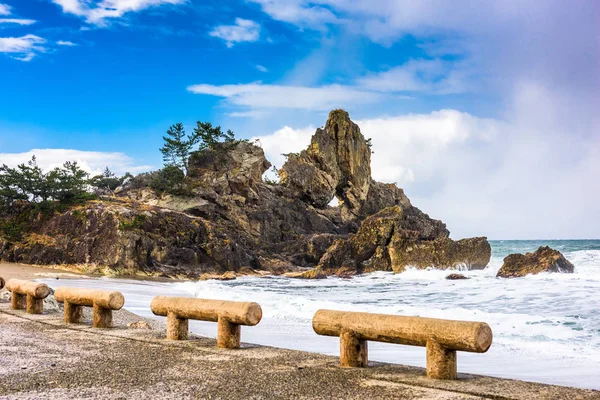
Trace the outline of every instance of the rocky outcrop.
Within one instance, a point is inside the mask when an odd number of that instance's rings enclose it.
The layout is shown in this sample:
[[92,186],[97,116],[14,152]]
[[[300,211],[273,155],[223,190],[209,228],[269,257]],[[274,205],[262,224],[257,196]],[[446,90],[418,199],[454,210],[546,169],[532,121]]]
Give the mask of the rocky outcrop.
[[518,277],[522,277],[531,274],[537,274],[542,272],[563,273],[574,273],[574,265],[566,259],[560,252],[547,246],[541,246],[534,253],[518,254],[511,254],[504,258],[502,266],[498,272],[497,277],[509,278]]
[[401,272],[407,267],[448,269],[462,267],[469,269],[483,269],[489,262],[491,255],[491,247],[485,238],[474,238],[455,241],[449,238],[449,232],[441,221],[431,219],[415,207],[394,206],[385,209],[365,219],[357,233],[345,240],[338,240],[325,253],[316,269],[306,273],[305,277],[314,277],[324,275],[350,275],[379,270]]
[[63,212],[46,215],[26,204],[19,212],[20,218],[30,218],[27,222],[28,229],[24,231],[20,240],[0,250],[0,258],[13,262],[50,265],[76,265],[86,272],[96,272],[106,274],[135,274],[178,277],[197,277],[204,272],[216,272],[237,271],[244,268],[259,268],[256,256],[249,252],[246,246],[237,242],[230,234],[220,231],[218,226],[209,221],[170,210],[152,207],[132,202],[114,201],[110,202],[90,202]]
[[366,202],[371,182],[370,160],[371,152],[370,147],[356,124],[350,120],[348,113],[343,110],[335,110],[330,113],[324,128],[319,128],[312,137],[310,146],[299,154],[290,154],[287,161],[280,170],[281,184],[291,189],[292,193],[319,208],[325,208],[336,195],[342,203],[342,214],[345,220],[355,219],[359,215],[361,206]]
[[[113,196],[79,205],[43,211],[30,204],[0,210],[0,259],[24,263],[75,265],[77,270],[116,274],[139,274],[198,278],[219,277],[223,279],[235,278],[236,274],[266,270],[272,273],[294,273],[312,277],[323,277],[330,273],[345,276],[377,270],[401,272],[406,266],[448,268],[459,266],[482,269],[489,260],[489,245],[484,237],[452,241],[444,224],[420,211],[396,185],[373,181],[370,170],[370,145],[344,110],[333,110],[323,128],[316,131],[308,148],[299,154],[291,154],[280,171],[281,184],[264,183],[261,177],[270,166],[261,148],[248,142],[220,143],[212,149],[192,154],[188,163],[188,177],[170,194],[151,190],[148,181],[157,175],[146,174],[134,179]],[[334,196],[340,200],[340,206],[332,207],[328,205]]]

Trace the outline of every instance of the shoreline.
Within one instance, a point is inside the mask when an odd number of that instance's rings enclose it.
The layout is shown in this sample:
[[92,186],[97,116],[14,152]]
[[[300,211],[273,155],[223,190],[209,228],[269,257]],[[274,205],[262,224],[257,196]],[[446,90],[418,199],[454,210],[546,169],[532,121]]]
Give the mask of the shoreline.
[[[464,353],[460,354],[459,371],[508,379],[514,379],[571,387],[599,389],[594,377],[600,370],[594,359],[592,348],[580,349],[583,353],[573,353],[575,344],[569,354],[565,346],[559,348],[564,354],[560,356],[544,353],[544,345],[531,347],[526,341],[521,347],[514,347],[507,331],[516,320],[530,336],[537,334],[536,325],[522,325],[527,321],[543,319],[543,314],[533,314],[525,319],[502,309],[497,315],[484,306],[473,314],[467,309],[447,313],[438,307],[419,309],[422,301],[407,294],[399,296],[398,301],[370,308],[359,300],[348,298],[358,288],[375,284],[374,290],[391,285],[395,287],[413,284],[430,287],[429,292],[438,290],[452,292],[457,284],[460,288],[480,285],[477,270],[472,279],[455,284],[445,280],[430,280],[446,272],[428,271],[414,271],[403,274],[369,275],[350,280],[337,279],[318,281],[295,280],[282,277],[269,279],[249,278],[225,282],[213,281],[202,282],[166,280],[152,280],[119,276],[107,278],[85,275],[60,275],[63,271],[53,270],[49,276],[44,268],[19,265],[19,269],[31,272],[30,279],[39,279],[54,288],[58,286],[83,287],[122,291],[126,298],[126,309],[141,316],[156,319],[149,310],[150,300],[157,295],[198,297],[244,301],[253,300],[259,302],[265,311],[261,324],[244,332],[242,340],[262,345],[337,356],[339,344],[335,339],[318,336],[312,330],[310,320],[317,308],[324,308],[407,315],[419,315],[427,317],[489,322],[498,339],[486,355]],[[374,342],[369,345],[370,358],[377,361],[406,364],[418,367],[424,367],[424,352],[418,347],[392,345]],[[197,334],[214,338],[215,328],[211,323],[190,321],[190,329]],[[520,287],[529,281],[512,281],[498,280],[509,287]],[[410,304],[408,312],[402,312],[403,304]],[[66,279],[61,283],[53,277],[62,277]],[[548,284],[536,279],[538,286]],[[410,277],[413,273],[419,274],[416,280]],[[510,322],[498,324],[507,317]],[[588,362],[593,362],[586,368],[582,367]],[[397,304],[391,308],[387,304]]]
[[87,312],[83,324],[65,326],[60,312],[47,312],[42,315],[32,315],[10,309],[10,303],[0,300],[0,331],[4,344],[0,357],[4,370],[4,378],[0,384],[0,396],[10,399],[30,399],[42,397],[63,398],[81,397],[102,399],[122,396],[172,399],[185,397],[242,398],[366,398],[452,399],[499,398],[515,399],[598,398],[599,391],[533,383],[460,373],[457,381],[444,381],[425,378],[423,368],[375,362],[370,362],[368,368],[343,369],[338,366],[339,358],[313,353],[246,344],[239,350],[216,349],[214,339],[192,336],[192,340],[178,342],[164,341],[164,325],[159,324],[151,330],[126,328],[125,321],[143,318],[127,311],[115,312],[115,329],[91,329]]

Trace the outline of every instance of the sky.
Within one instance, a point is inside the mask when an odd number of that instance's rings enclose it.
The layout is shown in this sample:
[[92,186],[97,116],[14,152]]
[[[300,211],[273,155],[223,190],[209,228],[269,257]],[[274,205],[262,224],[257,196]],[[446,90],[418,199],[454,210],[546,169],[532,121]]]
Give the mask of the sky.
[[26,161],[34,154],[45,169],[73,159],[94,173],[108,166],[116,172],[141,172],[161,167],[161,137],[170,125],[181,121],[190,132],[197,121],[211,121],[235,132],[237,137],[258,140],[271,162],[280,168],[284,161],[281,154],[305,149],[316,128],[324,125],[330,109],[345,108],[373,143],[372,172],[375,180],[398,183],[418,208],[448,224],[452,238],[483,235],[493,239],[567,239],[600,238],[600,3],[594,0],[500,0],[487,2],[476,0],[250,0],[240,1],[156,0],[0,0],[0,162],[12,165]]

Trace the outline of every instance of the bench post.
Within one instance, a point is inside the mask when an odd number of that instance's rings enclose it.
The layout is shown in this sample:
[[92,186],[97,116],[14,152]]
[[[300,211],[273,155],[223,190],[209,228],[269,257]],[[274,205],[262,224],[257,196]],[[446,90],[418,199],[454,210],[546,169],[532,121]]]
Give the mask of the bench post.
[[107,308],[102,307],[94,302],[93,307],[93,328],[113,328],[113,323],[112,310]]
[[222,348],[232,349],[236,349],[240,348],[241,340],[241,329],[240,325],[229,322],[226,318],[219,316],[218,318],[217,347]]
[[355,367],[367,367],[368,363],[368,341],[359,339],[355,333],[350,331],[342,331],[340,335],[340,366],[348,368]]
[[166,335],[168,340],[186,340],[188,337],[188,319],[184,318],[180,318],[173,312],[167,312],[167,331]]
[[11,302],[12,309],[17,310],[21,310],[26,308],[26,295],[17,293],[12,291]]
[[65,299],[64,304],[64,323],[81,323],[83,319],[83,307],[71,303]]
[[426,342],[426,372],[428,377],[438,379],[454,380],[457,376],[457,355],[455,350],[446,349],[435,340],[431,339]]
[[31,295],[26,295],[26,312],[30,314],[42,314],[43,312],[43,303],[44,299],[40,298],[37,298]]

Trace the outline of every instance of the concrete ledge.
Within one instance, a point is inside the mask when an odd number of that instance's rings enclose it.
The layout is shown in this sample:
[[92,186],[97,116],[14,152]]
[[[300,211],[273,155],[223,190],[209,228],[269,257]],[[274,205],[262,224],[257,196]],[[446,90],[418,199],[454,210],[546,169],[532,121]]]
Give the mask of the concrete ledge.
[[377,399],[392,398],[425,399],[599,399],[600,392],[459,373],[457,381],[442,381],[426,378],[421,368],[370,362],[370,369],[341,369],[337,357],[244,344],[240,350],[216,349],[214,339],[190,337],[194,340],[165,342],[163,329],[146,330],[130,329],[121,323],[123,310],[115,312],[115,328],[111,330],[95,330],[88,325],[66,325],[58,312],[31,316],[20,310],[11,310],[9,303],[0,303],[0,364],[3,368],[0,383],[0,397],[11,399],[57,398],[156,398],[219,398],[236,399],[259,398],[362,398]]

